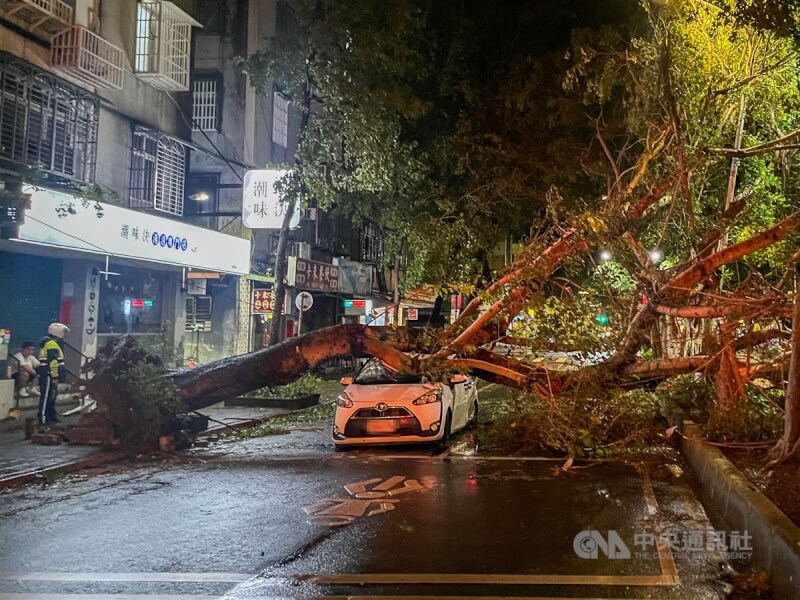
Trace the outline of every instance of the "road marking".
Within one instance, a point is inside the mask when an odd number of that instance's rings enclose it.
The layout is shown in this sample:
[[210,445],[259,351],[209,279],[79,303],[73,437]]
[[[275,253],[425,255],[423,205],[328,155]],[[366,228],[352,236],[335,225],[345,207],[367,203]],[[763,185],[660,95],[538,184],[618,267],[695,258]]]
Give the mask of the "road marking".
[[[459,600],[464,600],[466,596],[440,596],[402,595],[375,595],[363,596],[350,595],[346,596],[320,596],[312,598],[311,600],[353,600]],[[551,596],[545,597],[538,596],[534,597],[530,596],[471,596],[466,598],[480,600],[615,600],[612,598],[606,597],[602,598],[594,597],[555,597]],[[645,600],[643,599],[627,598],[624,600]]]
[[[222,596],[192,595],[157,595],[145,594],[141,595],[121,594],[115,594],[111,596],[107,594],[68,594],[14,593],[0,593],[0,600],[108,600],[112,598],[116,600],[220,600]],[[308,600],[464,600],[464,596],[379,595],[359,596],[350,595],[344,596],[326,596],[312,596]],[[469,596],[478,600],[555,600],[555,597],[509,596]],[[595,597],[567,598],[559,596],[558,600],[605,600]],[[286,600],[286,596],[259,596],[259,600]],[[628,598],[624,600],[638,600]]]
[[[55,594],[39,593],[4,593],[0,592],[0,600],[108,600],[112,598],[115,600],[218,600],[223,597],[219,595],[181,595],[159,594],[157,595],[147,594],[65,594],[59,593]],[[260,600],[271,600],[262,596]]]
[[70,582],[180,582],[203,583],[240,583],[248,580],[254,576],[247,574],[219,572],[197,573],[142,572],[138,573],[98,573],[60,572],[0,572],[0,581],[47,581]]
[[606,586],[617,585],[640,586],[671,586],[677,584],[675,577],[665,575],[651,576],[614,576],[523,574],[469,574],[433,573],[427,574],[399,573],[393,574],[387,573],[365,574],[352,573],[348,574],[319,574],[297,575],[294,579],[324,585],[358,585],[381,584],[391,585],[400,584],[441,585],[455,584],[496,585],[602,585]]
[[399,500],[388,498],[406,493],[424,489],[423,485],[419,481],[408,479],[404,476],[395,475],[385,480],[381,478],[374,478],[345,485],[344,488],[353,498],[325,498],[302,508],[311,518],[307,521],[309,524],[333,527],[347,525],[353,522],[356,518],[364,516],[372,516],[392,511]]
[[[675,562],[668,542],[659,535],[655,541],[661,569],[662,575],[674,579],[676,583],[680,583]],[[650,516],[656,515],[658,511],[658,505],[650,477],[648,468],[641,464],[638,468],[641,477],[644,497]]]

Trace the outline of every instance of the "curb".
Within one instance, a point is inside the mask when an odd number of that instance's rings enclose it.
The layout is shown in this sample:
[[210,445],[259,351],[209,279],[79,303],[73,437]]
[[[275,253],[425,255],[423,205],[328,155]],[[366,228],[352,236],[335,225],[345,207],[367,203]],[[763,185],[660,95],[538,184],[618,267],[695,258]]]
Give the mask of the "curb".
[[272,415],[257,417],[227,425],[220,425],[210,428],[198,433],[198,437],[206,437],[216,435],[227,432],[232,431],[251,428],[259,426],[270,420],[292,414],[302,412],[308,409],[326,405],[333,401],[326,401],[303,408],[299,408]]
[[750,482],[734,464],[717,448],[699,441],[703,434],[699,427],[691,420],[681,420],[680,431],[690,439],[681,438],[680,445],[699,481],[705,494],[719,510],[726,523],[735,530],[746,531],[752,536],[753,562],[757,567],[769,573],[775,599],[794,599],[800,597],[800,528]]
[[68,462],[48,467],[15,474],[0,480],[0,491],[14,486],[26,484],[41,478],[45,478],[56,477],[86,469],[91,468],[118,461],[129,456],[128,453],[116,451],[103,453],[80,460],[72,462]]

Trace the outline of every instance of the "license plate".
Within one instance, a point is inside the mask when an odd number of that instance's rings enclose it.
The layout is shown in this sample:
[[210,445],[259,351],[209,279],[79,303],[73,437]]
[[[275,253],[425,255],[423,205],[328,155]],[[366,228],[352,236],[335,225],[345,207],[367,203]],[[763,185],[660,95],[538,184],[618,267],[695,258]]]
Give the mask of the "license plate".
[[390,420],[377,420],[375,421],[367,421],[366,425],[366,429],[367,433],[394,433],[396,428],[395,423]]

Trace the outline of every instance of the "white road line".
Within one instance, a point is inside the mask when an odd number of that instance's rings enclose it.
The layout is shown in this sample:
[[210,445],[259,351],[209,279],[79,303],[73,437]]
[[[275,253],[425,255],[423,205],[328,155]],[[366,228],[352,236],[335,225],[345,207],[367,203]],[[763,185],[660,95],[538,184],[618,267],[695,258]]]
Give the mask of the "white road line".
[[[546,597],[538,596],[534,597],[530,596],[451,596],[390,595],[371,595],[367,596],[350,595],[346,596],[322,596],[316,597],[310,600],[353,600],[464,600],[465,598],[479,600],[616,600],[607,596],[603,598],[593,597],[559,597],[550,596]],[[644,599],[627,598],[623,600],[642,600]]]
[[638,586],[671,586],[676,584],[675,577],[664,575],[623,575],[617,576],[522,574],[487,574],[425,573],[418,574],[410,573],[363,574],[354,573],[350,574],[320,574],[298,575],[293,579],[324,585],[370,585],[383,584],[387,585],[400,584],[438,585],[459,584],[494,585],[605,585]]
[[248,574],[218,572],[200,573],[167,573],[163,572],[137,573],[98,573],[60,572],[0,572],[0,581],[42,581],[75,582],[177,582],[200,583],[240,583],[248,580],[255,575]]
[[[669,545],[665,539],[658,535],[655,541],[662,573],[663,576],[673,578],[677,584],[679,580],[676,564]],[[642,484],[644,498],[650,515],[653,516],[658,513],[658,504],[651,481],[647,465],[639,465],[638,469],[640,473]]]
[[[149,594],[72,594],[22,593],[4,593],[0,592],[0,600],[108,600],[113,598],[113,600],[219,600],[223,596],[216,595],[212,596],[204,595],[169,595],[159,594],[155,595]],[[259,600],[270,600],[267,598],[262,598]]]

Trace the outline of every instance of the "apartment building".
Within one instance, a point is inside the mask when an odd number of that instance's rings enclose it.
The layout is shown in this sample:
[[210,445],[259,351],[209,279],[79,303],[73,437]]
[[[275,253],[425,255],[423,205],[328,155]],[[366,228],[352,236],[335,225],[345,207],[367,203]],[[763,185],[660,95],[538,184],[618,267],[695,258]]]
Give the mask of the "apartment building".
[[125,0],[0,0],[0,203],[3,209],[0,247],[0,328],[11,332],[10,347],[41,337],[52,320],[69,324],[67,364],[73,372],[110,336],[128,333],[175,366],[194,358],[190,335],[217,327],[226,333],[216,341],[220,355],[237,347],[239,322],[213,322],[217,305],[232,307],[238,316],[240,279],[250,272],[251,241],[241,238],[241,229],[219,227],[219,222],[195,219],[189,166],[194,157],[215,151],[196,148],[192,141],[192,81],[193,37],[201,26],[191,1]]
[[[242,279],[241,297],[239,322],[249,319],[249,350],[266,345],[271,320],[276,317],[271,294],[279,229],[242,229],[242,186],[245,172],[250,169],[288,169],[294,164],[300,123],[299,111],[283,92],[282,82],[274,81],[264,94],[257,94],[244,76],[238,59],[256,52],[266,37],[295,35],[290,3],[279,0],[197,0],[196,15],[202,26],[195,35],[193,93],[193,144],[208,151],[193,154],[188,182],[190,194],[200,200],[192,203],[194,215],[231,233],[241,229],[252,238],[252,264],[248,282]],[[290,234],[287,296],[282,316],[284,338],[296,335],[300,316],[294,300],[300,291],[310,292],[314,298],[313,307],[303,315],[303,332],[343,322],[384,323],[386,307],[392,302],[394,277],[384,268],[383,235],[379,227],[369,223],[353,223],[335,210],[328,212],[319,211],[313,203],[303,208]],[[214,331],[195,335],[201,361],[209,357]],[[232,323],[234,317],[214,314],[214,319]],[[239,337],[240,350],[244,352],[244,336]]]

